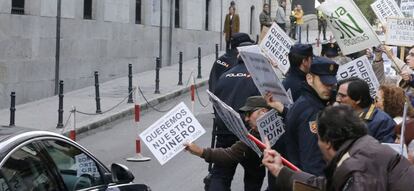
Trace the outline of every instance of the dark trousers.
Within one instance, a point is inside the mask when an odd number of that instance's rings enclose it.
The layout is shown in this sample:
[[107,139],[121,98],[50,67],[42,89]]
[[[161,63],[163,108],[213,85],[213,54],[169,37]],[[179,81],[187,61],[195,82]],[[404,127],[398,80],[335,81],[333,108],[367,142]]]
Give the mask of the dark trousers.
[[231,45],[230,40],[227,41],[226,39],[226,53],[229,53],[231,48],[230,45]]
[[318,24],[318,38],[320,38],[321,31],[323,34],[323,40],[327,40],[326,37],[326,29],[327,25],[326,21],[319,21]]
[[290,37],[296,40],[296,24],[295,23],[291,23],[291,26],[289,34]]

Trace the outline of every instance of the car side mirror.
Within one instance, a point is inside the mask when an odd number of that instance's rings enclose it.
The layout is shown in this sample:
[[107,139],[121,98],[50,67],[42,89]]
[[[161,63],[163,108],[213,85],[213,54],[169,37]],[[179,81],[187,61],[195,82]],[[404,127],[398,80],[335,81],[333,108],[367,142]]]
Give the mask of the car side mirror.
[[112,179],[115,183],[128,183],[133,181],[135,177],[134,176],[130,170],[124,165],[116,163],[114,163],[111,165]]

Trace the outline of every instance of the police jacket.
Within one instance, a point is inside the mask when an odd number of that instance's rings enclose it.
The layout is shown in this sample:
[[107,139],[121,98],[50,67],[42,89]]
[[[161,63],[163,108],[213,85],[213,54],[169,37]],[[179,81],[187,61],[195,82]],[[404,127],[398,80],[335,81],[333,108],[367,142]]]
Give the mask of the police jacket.
[[302,94],[289,110],[286,117],[285,122],[286,128],[284,140],[286,142],[285,147],[287,155],[287,159],[304,171],[310,173],[318,175],[322,175],[323,169],[325,165],[322,155],[318,146],[318,140],[316,130],[311,128],[310,123],[316,120],[316,114],[327,105],[327,101],[321,100],[318,95],[312,87],[304,83],[303,85]]
[[371,136],[367,135],[355,140],[348,140],[339,148],[335,156],[330,162],[325,170],[325,177],[319,177],[303,172],[294,172],[284,166],[278,175],[277,183],[282,186],[282,190],[292,190],[293,181],[296,180],[316,187],[322,190],[364,190],[387,191],[408,191],[414,189],[414,166],[410,164],[408,160],[403,157],[386,145],[382,145]]
[[364,109],[364,110],[360,115],[361,118],[367,123],[368,129],[368,134],[372,136],[378,140],[378,141],[386,143],[394,143],[395,137],[394,131],[394,127],[397,125],[393,119],[387,114],[381,110],[377,109],[373,103],[370,107]]
[[302,84],[305,82],[306,78],[306,73],[305,73],[298,68],[296,67],[290,67],[289,72],[288,70],[287,76],[282,82],[283,85],[286,91],[290,90],[292,97],[292,98],[294,102],[300,97],[302,89]]
[[213,64],[210,74],[208,82],[209,87],[209,91],[213,92],[215,88],[217,82],[219,78],[224,72],[228,70],[237,63],[237,51],[233,49],[218,58]]
[[[221,75],[216,85],[215,90],[212,92],[225,103],[231,107],[236,111],[245,104],[248,97],[260,95],[260,94],[253,81],[245,65],[241,59],[239,59],[237,64],[227,71]],[[215,119],[216,117],[217,134],[232,134],[227,128],[224,124],[220,117],[216,114]]]

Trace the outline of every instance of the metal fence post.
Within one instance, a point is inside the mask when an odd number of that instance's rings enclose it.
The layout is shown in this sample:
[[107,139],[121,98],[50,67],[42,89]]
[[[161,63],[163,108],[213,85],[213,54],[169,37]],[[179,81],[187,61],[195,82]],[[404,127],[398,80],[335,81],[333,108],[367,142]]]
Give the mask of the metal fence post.
[[156,81],[155,88],[155,92],[153,93],[157,94],[160,94],[159,85],[160,80],[159,79],[160,62],[160,58],[158,56],[156,59],[156,78],[155,83]]
[[198,47],[198,76],[197,77],[198,79],[202,78],[201,73],[201,47]]
[[61,80],[60,79],[59,86],[59,95],[58,93],[59,98],[58,115],[58,121],[57,128],[63,128],[63,111],[64,113],[63,106],[63,96],[64,98],[63,92],[64,82]]
[[182,74],[183,74],[182,70],[183,58],[183,52],[179,52],[179,78],[178,85],[183,85],[182,78]]
[[15,126],[15,110],[16,112],[15,103],[15,92],[11,92],[11,96],[10,94],[11,98],[10,111],[10,122],[9,126]]
[[127,103],[133,103],[133,97],[132,90],[133,92],[132,83],[132,76],[133,78],[132,71],[132,64],[129,64],[128,67],[128,92],[129,96],[128,94],[128,99]]
[[306,29],[306,40],[308,44],[309,42],[309,24],[307,24]]
[[219,55],[219,45],[217,44],[215,44],[215,51],[216,61],[218,59]]
[[95,92],[96,108],[96,113],[101,113],[100,97],[99,88],[99,75],[98,71],[96,71],[94,72],[95,84]]

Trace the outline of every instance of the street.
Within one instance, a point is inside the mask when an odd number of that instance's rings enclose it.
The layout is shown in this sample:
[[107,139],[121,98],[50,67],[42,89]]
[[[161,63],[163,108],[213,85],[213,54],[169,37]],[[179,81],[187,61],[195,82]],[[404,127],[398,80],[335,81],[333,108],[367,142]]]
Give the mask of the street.
[[[181,152],[162,167],[143,143],[141,147],[143,156],[152,157],[151,161],[134,163],[125,161],[126,158],[134,156],[135,148],[135,140],[138,134],[165,114],[149,109],[142,114],[140,123],[135,123],[132,116],[114,122],[98,129],[79,135],[78,142],[84,146],[109,167],[112,162],[121,163],[129,167],[135,177],[135,182],[148,184],[154,190],[169,190],[173,191],[180,190],[185,191],[204,190],[203,178],[207,175],[208,164],[202,159],[187,152]],[[211,103],[206,108],[202,107],[198,101],[196,95],[196,100],[194,105],[195,115],[201,124],[206,129],[206,133],[197,140],[195,142],[201,146],[206,147],[210,146],[213,119]],[[182,101],[191,109],[190,93],[187,93],[167,103],[155,106],[157,109],[166,110],[173,107]],[[243,190],[243,168],[239,165],[232,184],[232,190]],[[209,102],[205,91],[206,87],[198,90],[202,102],[205,106]],[[268,185],[266,182],[263,188]]]

